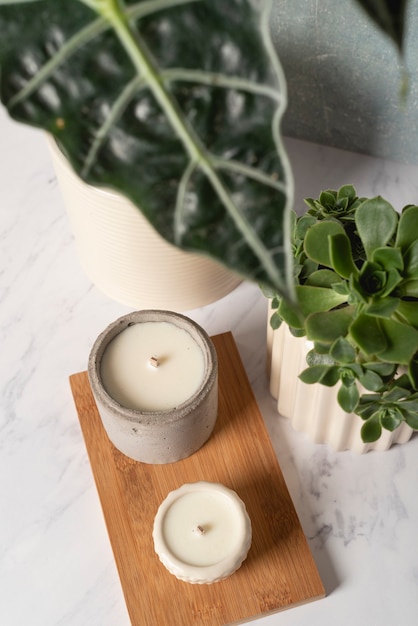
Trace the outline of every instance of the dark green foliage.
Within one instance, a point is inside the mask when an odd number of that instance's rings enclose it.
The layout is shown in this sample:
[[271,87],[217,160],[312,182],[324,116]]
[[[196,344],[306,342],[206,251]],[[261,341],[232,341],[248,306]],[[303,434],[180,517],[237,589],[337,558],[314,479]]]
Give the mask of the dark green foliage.
[[[245,277],[292,299],[292,256],[287,236],[292,195],[291,170],[281,143],[280,123],[286,104],[284,77],[270,39],[268,19],[272,0],[258,3],[247,0],[0,0],[0,98],[16,120],[44,128],[53,135],[79,175],[90,184],[114,188],[131,199],[163,237],[177,246],[211,256]],[[402,49],[406,1],[357,0],[376,24]],[[342,216],[349,223],[357,201],[351,187],[336,193],[327,190],[311,208],[317,219]],[[410,266],[415,265],[418,251],[410,250]],[[408,291],[418,293],[418,284],[410,283]],[[310,269],[305,259],[303,271]],[[352,257],[357,260],[356,245]]]
[[5,4],[0,1],[0,33],[1,99],[15,119],[41,127],[52,133],[79,175],[90,184],[113,188],[130,197],[164,238],[177,246],[211,256],[247,278],[291,295],[291,256],[285,228],[292,199],[291,170],[280,140],[279,125],[286,103],[284,79],[270,39],[268,20],[271,2],[267,1],[261,11],[251,0],[85,0],[43,0]]

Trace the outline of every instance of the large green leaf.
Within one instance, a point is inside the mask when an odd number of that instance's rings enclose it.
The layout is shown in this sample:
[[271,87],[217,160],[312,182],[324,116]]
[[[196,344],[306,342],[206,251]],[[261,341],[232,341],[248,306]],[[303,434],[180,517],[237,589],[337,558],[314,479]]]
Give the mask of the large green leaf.
[[56,139],[76,171],[90,184],[113,188],[130,197],[164,238],[180,247],[209,254],[247,278],[269,285],[288,296],[292,291],[289,216],[293,188],[289,164],[281,143],[279,125],[286,102],[285,81],[270,39],[269,26],[270,0],[262,4],[248,0],[45,0],[26,2],[0,0],[0,32],[1,98],[15,119],[47,129]]

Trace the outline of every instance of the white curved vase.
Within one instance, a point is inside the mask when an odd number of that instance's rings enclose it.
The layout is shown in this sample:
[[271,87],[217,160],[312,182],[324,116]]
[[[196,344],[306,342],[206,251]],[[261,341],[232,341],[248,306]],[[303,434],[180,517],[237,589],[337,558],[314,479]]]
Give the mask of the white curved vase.
[[305,338],[296,338],[290,332],[287,325],[283,323],[278,330],[273,331],[268,321],[267,339],[268,353],[268,366],[270,381],[270,392],[277,401],[278,412],[290,420],[294,429],[306,433],[316,443],[326,443],[336,451],[349,450],[360,453],[364,453],[371,450],[387,450],[392,444],[408,442],[413,431],[405,422],[392,433],[384,429],[380,438],[375,442],[366,444],[361,440],[360,429],[364,422],[358,415],[344,412],[337,402],[338,384],[330,388],[320,384],[305,384],[297,376],[307,367],[306,356],[311,346]]
[[226,295],[238,285],[242,279],[216,262],[202,256],[181,251],[167,242],[156,232],[133,204],[120,194],[85,184],[75,173],[53,139],[47,137],[57,177],[66,207],[75,240],[78,258],[86,274],[99,289],[111,298],[134,309],[157,308],[181,312],[206,305]]

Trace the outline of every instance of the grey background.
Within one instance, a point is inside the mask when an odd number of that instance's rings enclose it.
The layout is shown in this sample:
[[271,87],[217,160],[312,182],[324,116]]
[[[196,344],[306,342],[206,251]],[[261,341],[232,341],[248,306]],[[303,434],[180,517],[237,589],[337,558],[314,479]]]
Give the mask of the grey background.
[[282,125],[283,135],[407,163],[418,164],[418,0],[410,0],[407,14],[408,24],[405,43],[405,59],[409,77],[409,92],[404,104],[400,94],[402,82],[402,66],[396,46],[371,21],[367,15],[353,0],[275,0],[271,17],[273,40],[286,76],[289,103]]

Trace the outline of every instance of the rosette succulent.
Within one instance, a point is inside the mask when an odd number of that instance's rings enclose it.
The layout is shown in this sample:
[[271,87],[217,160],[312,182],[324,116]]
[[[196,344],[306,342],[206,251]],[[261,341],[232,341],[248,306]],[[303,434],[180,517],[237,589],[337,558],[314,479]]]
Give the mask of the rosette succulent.
[[353,185],[346,185],[337,190],[325,190],[318,199],[305,199],[309,209],[302,217],[292,216],[292,243],[294,258],[296,305],[279,296],[273,297],[272,327],[277,328],[284,320],[294,335],[307,337],[314,345],[307,358],[307,368],[299,375],[305,383],[339,384],[338,402],[345,411],[357,413],[364,421],[361,434],[364,441],[371,442],[379,438],[383,428],[393,431],[404,421],[418,430],[418,206],[408,205],[399,213],[383,197],[359,198]]

